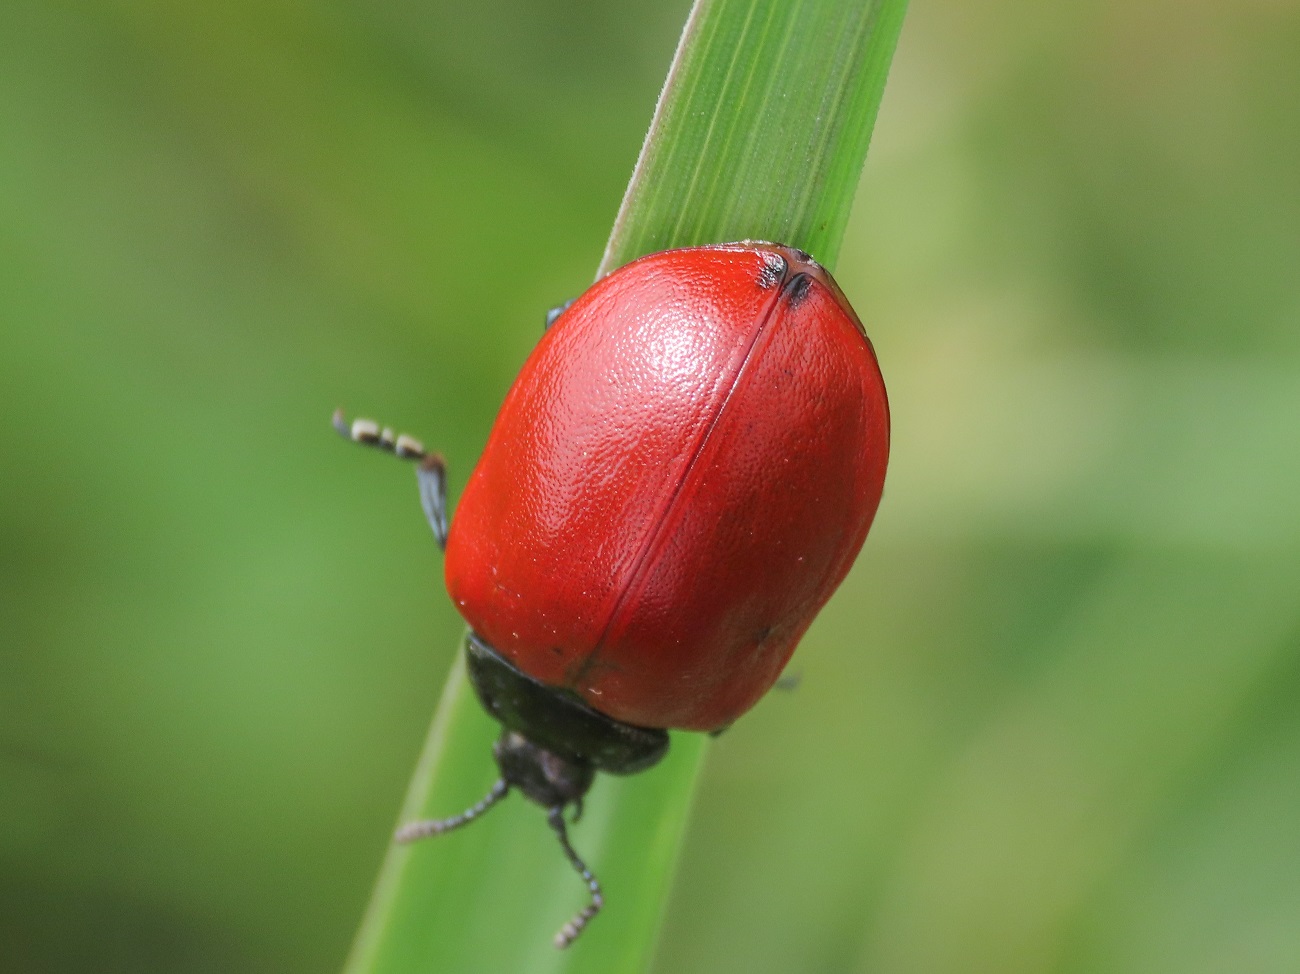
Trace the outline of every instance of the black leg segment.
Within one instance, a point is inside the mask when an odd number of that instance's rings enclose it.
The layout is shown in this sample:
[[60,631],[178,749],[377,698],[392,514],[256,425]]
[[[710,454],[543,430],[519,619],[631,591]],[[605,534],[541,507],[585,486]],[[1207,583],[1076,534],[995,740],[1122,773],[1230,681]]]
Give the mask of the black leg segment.
[[579,911],[557,931],[553,941],[556,948],[564,949],[573,943],[592,919],[597,915],[603,906],[603,893],[598,880],[570,844],[563,814],[563,806],[555,806],[548,811],[548,823],[555,832],[563,850],[570,863],[586,884],[591,898],[590,903]]

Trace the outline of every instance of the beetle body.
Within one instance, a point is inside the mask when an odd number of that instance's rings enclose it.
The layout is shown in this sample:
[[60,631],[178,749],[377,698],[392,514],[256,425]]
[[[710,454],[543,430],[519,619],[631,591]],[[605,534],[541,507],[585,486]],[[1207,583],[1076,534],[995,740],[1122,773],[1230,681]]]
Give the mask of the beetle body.
[[476,634],[525,674],[544,684],[576,695],[594,710],[628,724],[652,728],[718,729],[745,712],[772,686],[813,618],[845,575],[863,542],[881,496],[888,450],[888,412],[883,380],[863,328],[830,276],[800,251],[766,244],[737,244],[662,252],[635,261],[598,282],[561,315],[533,352],[505,400],[481,459],[469,481],[448,535],[445,577],[452,599]]
[[416,461],[422,503],[435,538],[446,547],[445,578],[450,595],[471,628],[465,644],[468,678],[486,709],[504,728],[492,752],[501,776],[482,800],[456,817],[412,822],[398,831],[399,842],[445,833],[477,819],[513,788],[544,808],[566,856],[589,889],[590,902],[557,932],[556,946],[570,945],[604,904],[601,886],[568,841],[565,809],[579,810],[597,771],[628,775],[655,765],[669,748],[668,728],[717,731],[748,710],[775,682],[803,633],[847,572],[865,537],[881,497],[889,444],[888,406],[876,358],[862,326],[829,274],[801,251],[770,244],[742,243],[663,252],[639,259],[598,282],[575,302],[548,315],[548,330],[514,382],[448,529],[444,462],[415,441],[369,421],[334,422],[343,435]]

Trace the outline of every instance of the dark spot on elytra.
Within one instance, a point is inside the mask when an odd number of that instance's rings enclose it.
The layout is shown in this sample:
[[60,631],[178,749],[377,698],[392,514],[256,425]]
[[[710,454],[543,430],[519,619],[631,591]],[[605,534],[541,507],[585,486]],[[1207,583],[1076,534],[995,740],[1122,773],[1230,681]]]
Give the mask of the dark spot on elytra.
[[784,294],[791,308],[797,308],[809,294],[812,286],[812,280],[810,276],[803,273],[799,273],[790,278],[785,285]]
[[783,257],[774,253],[764,253],[764,264],[758,276],[757,283],[760,289],[768,289],[774,286],[782,279],[787,269],[787,264]]

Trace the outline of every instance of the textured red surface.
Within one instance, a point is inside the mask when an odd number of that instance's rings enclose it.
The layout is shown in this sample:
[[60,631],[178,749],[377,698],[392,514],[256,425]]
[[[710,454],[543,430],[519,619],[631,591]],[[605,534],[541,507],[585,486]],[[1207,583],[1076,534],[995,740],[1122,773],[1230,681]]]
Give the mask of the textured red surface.
[[595,709],[632,724],[705,730],[724,726],[751,707],[776,680],[805,630],[848,570],[866,535],[881,496],[888,451],[888,412],[883,380],[861,325],[828,274],[796,251],[763,243],[667,251],[640,259],[594,284],[543,336],[509,393],[451,524],[445,566],[448,591],[469,625],[501,653],[540,681],[573,690]]

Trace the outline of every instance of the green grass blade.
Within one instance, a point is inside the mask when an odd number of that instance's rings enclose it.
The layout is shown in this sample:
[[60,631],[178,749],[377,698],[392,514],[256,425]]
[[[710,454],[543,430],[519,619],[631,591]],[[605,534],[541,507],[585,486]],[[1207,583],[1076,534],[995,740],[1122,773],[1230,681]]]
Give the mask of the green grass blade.
[[[692,11],[600,269],[602,274],[641,254],[675,246],[749,238],[776,240],[810,251],[827,265],[834,264],[905,8],[905,0],[701,0]],[[583,822],[572,831],[573,841],[604,883],[608,907],[573,949],[560,953],[551,946],[552,933],[585,901],[585,891],[562,857],[539,810],[514,796],[464,832],[389,851],[344,974],[481,971],[638,973],[648,966],[706,742],[700,735],[675,734],[668,758],[651,772],[629,779],[604,778],[593,790]],[[495,778],[489,751],[496,729],[479,708],[459,663],[449,678],[404,807],[402,820],[450,815],[480,798]]]
[[906,0],[701,0],[693,10],[600,267],[603,274],[640,255],[671,247],[744,239],[769,239],[805,249],[829,268],[835,263],[906,7]]

